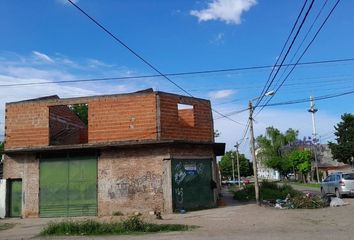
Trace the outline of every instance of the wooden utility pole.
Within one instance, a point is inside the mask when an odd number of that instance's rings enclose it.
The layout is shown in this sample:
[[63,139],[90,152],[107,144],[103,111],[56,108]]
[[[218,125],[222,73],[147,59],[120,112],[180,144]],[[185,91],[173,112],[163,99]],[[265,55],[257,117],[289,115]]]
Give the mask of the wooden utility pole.
[[251,150],[253,166],[254,176],[255,192],[255,196],[256,202],[258,205],[260,204],[259,199],[259,187],[258,180],[257,163],[255,151],[255,143],[253,125],[253,113],[254,109],[253,108],[252,101],[249,101],[249,113],[250,139]]
[[239,144],[237,141],[235,147],[236,148],[236,152],[237,164],[238,180],[238,184],[239,188],[241,187],[240,176],[240,170],[239,155]]

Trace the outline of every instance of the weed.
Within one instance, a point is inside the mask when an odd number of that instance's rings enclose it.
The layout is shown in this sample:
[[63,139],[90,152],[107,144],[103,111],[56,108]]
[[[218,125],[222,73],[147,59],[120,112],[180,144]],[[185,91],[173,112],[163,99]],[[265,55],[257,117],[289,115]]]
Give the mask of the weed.
[[137,216],[132,216],[121,222],[103,223],[91,220],[83,221],[66,221],[55,223],[50,223],[41,231],[40,235],[44,236],[59,235],[103,235],[114,234],[116,235],[134,233],[144,233],[175,231],[186,231],[195,228],[194,226],[183,225],[177,224],[154,224],[145,222]]

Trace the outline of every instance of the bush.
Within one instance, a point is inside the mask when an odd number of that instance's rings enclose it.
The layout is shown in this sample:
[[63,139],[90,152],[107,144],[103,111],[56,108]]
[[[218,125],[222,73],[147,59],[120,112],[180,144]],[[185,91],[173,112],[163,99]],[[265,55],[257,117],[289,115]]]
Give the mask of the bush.
[[[260,199],[263,200],[268,200],[285,199],[289,193],[291,196],[295,196],[302,195],[302,193],[293,189],[290,185],[280,185],[276,184],[278,183],[265,181],[260,184]],[[244,201],[255,200],[255,192],[254,185],[248,185],[242,189],[234,192],[234,199],[241,201]]]
[[155,232],[178,231],[186,231],[195,228],[194,226],[183,225],[177,224],[154,224],[145,222],[137,216],[132,216],[121,222],[103,223],[92,220],[82,221],[66,221],[54,223],[50,223],[41,231],[40,235],[44,236],[59,235],[98,235],[117,234],[115,235],[123,234],[145,232]]

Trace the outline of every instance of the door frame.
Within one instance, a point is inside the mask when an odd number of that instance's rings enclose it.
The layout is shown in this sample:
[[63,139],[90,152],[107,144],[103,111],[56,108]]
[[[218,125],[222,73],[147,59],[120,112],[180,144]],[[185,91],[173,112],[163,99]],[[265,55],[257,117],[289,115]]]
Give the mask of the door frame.
[[[10,179],[6,179],[6,207],[5,216],[8,217],[22,217],[23,205],[23,183],[22,178],[8,178]],[[12,196],[11,198],[12,188],[12,183],[14,182],[21,182],[21,207],[20,216],[11,216],[11,202]]]

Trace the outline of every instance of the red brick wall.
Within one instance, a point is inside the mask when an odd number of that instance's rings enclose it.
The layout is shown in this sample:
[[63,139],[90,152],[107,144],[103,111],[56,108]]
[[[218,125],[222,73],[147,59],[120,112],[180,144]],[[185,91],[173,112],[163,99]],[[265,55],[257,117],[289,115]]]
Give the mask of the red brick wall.
[[49,144],[49,118],[48,120],[49,113],[48,109],[45,103],[20,103],[16,104],[6,104],[5,131],[5,149],[13,148],[26,147],[41,146],[45,146]]
[[[161,139],[189,140],[210,142],[214,141],[213,138],[213,123],[211,111],[210,102],[206,100],[197,99],[188,97],[183,97],[175,95],[169,94],[159,93],[160,105],[161,133]],[[189,126],[179,120],[178,108],[177,103],[193,105],[194,107],[194,127]],[[186,121],[191,121],[191,115],[182,119]],[[182,112],[186,110],[180,110],[180,115],[184,116]],[[192,109],[187,109],[190,111]]]
[[124,95],[117,97],[95,98],[89,102],[89,143],[112,141],[157,139],[156,126],[156,98],[155,93],[147,93],[149,94],[133,95]]
[[156,210],[160,211],[164,211],[163,184],[171,180],[166,178],[163,168],[164,159],[169,157],[167,149],[157,148],[136,148],[132,149],[110,150],[102,151],[98,161],[98,216],[104,216],[111,215],[115,212],[119,212],[131,214],[136,211],[147,213],[147,212]]
[[68,144],[76,144],[87,143],[88,137],[86,124],[82,122],[78,116],[73,112],[70,109],[67,105],[63,105],[59,106],[53,106],[49,107],[50,123],[49,125],[50,129],[50,144],[56,145],[61,144],[63,145]]
[[181,109],[177,111],[179,112],[178,113],[179,123],[180,124],[184,126],[194,127],[194,109]]
[[[6,104],[5,147],[7,149],[48,146],[49,144],[49,107],[66,105],[84,103],[88,104],[88,137],[85,131],[80,136],[79,143],[85,142],[86,138],[88,138],[88,143],[101,143],[113,141],[144,140],[156,140],[158,136],[157,132],[160,128],[160,140],[184,140],[213,142],[213,124],[210,106],[210,101],[164,93],[145,92],[141,93],[67,99],[49,99]],[[177,103],[193,105],[193,115],[191,109],[178,111]]]

